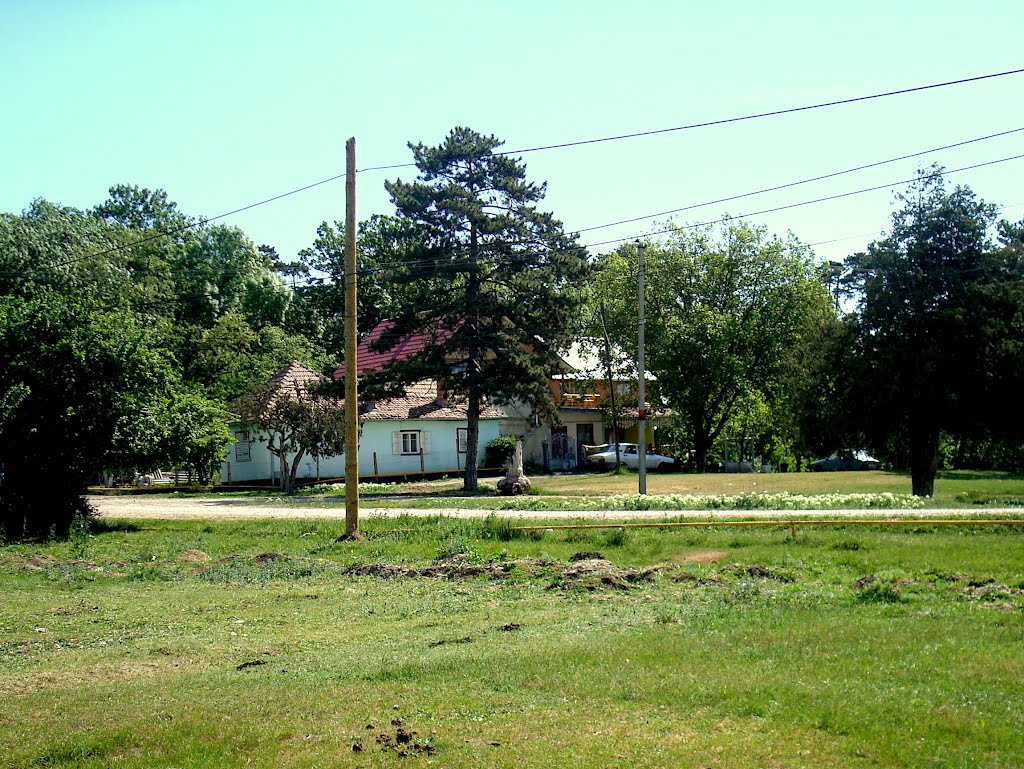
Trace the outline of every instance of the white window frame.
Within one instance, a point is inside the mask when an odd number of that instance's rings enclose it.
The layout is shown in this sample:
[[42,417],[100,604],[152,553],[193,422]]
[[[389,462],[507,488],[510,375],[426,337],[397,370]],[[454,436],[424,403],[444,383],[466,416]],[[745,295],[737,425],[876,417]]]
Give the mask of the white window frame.
[[462,454],[466,454],[468,451],[468,428],[457,428],[456,433],[456,437],[457,453]]
[[400,432],[401,444],[401,455],[419,455],[421,443],[419,430],[405,430]]
[[400,456],[416,456],[430,453],[430,431],[416,429],[397,430],[392,433],[392,454]]

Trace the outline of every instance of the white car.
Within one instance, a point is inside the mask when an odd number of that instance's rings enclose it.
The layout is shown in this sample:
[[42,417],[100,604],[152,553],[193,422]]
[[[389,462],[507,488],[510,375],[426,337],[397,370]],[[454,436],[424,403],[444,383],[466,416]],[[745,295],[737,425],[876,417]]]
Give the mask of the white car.
[[[654,453],[649,450],[645,454],[645,465],[648,470],[667,471],[672,469],[677,465],[674,458]],[[620,443],[619,448],[619,458],[622,464],[633,470],[639,470],[639,450],[637,444],[629,443]],[[616,459],[616,444],[611,444],[600,452],[590,455],[589,460],[594,463],[614,467]]]

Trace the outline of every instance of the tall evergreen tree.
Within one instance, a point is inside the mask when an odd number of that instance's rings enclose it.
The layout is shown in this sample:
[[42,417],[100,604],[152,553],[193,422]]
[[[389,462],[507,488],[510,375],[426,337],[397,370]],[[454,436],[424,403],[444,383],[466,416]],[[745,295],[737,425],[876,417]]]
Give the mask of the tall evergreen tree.
[[501,141],[458,126],[437,147],[410,144],[420,175],[416,182],[393,181],[386,184],[400,218],[412,224],[413,237],[403,265],[393,273],[401,303],[391,321],[395,324],[380,346],[414,333],[424,333],[433,341],[416,357],[394,364],[381,378],[405,384],[425,377],[442,377],[447,392],[467,399],[468,425],[465,489],[476,490],[480,412],[487,398],[500,403],[519,398],[543,411],[552,408],[546,382],[556,363],[555,350],[568,345],[571,315],[579,308],[579,285],[589,270],[585,251],[551,214],[537,210],[547,187],[527,181],[524,163],[497,151]]
[[1011,392],[1019,383],[1015,354],[1021,324],[1020,269],[1011,263],[1010,252],[994,250],[989,236],[996,209],[978,199],[968,187],[946,190],[940,169],[928,169],[899,200],[903,206],[893,214],[889,236],[870,244],[866,252],[849,258],[849,265],[862,282],[859,312],[861,370],[856,373],[863,389],[861,400],[876,445],[904,441],[909,454],[913,494],[931,497],[939,461],[938,450],[942,432],[961,434],[973,432],[1010,415],[1000,406],[1001,417],[990,409],[998,393]]

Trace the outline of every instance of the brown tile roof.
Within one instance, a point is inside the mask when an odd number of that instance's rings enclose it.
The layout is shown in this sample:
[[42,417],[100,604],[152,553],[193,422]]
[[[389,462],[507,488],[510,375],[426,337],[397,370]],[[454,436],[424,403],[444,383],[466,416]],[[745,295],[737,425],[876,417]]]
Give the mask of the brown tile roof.
[[[417,419],[461,421],[467,419],[468,406],[463,402],[450,402],[439,399],[437,381],[424,380],[406,387],[405,396],[364,404],[360,420],[413,420]],[[258,420],[266,415],[273,404],[281,397],[294,397],[297,392],[307,397],[316,385],[326,381],[325,377],[301,363],[293,362],[283,368],[268,381],[265,387],[257,393],[255,399],[238,407],[251,418]],[[481,412],[481,419],[499,419],[507,417],[503,410],[485,405]],[[344,400],[340,398],[329,398],[339,408],[344,408]]]
[[286,392],[293,392],[297,389],[308,393],[311,385],[318,385],[326,381],[326,377],[322,375],[300,362],[294,361],[285,366],[274,375],[269,381],[273,389],[279,393]]
[[[404,420],[421,419],[461,421],[467,419],[468,408],[466,403],[441,400],[437,398],[437,382],[429,380],[424,380],[407,387],[405,396],[376,402],[368,405],[368,409],[359,415],[365,420]],[[506,417],[505,411],[486,404],[481,411],[481,419],[501,419]]]
[[314,394],[317,386],[328,381],[326,377],[300,362],[293,361],[282,368],[261,387],[237,400],[232,406],[232,410],[249,419],[261,420],[266,418],[274,405],[282,398],[314,400],[327,407],[334,403],[340,408],[344,402],[339,398]]
[[[371,349],[372,345],[390,332],[394,324],[389,320],[383,320],[359,343],[357,350],[357,368],[360,375],[379,371],[392,361],[411,358],[433,343],[444,344],[452,335],[451,331],[441,330],[433,333],[423,332],[396,339],[390,349],[380,352]],[[333,374],[336,379],[343,378],[346,368],[343,363]]]

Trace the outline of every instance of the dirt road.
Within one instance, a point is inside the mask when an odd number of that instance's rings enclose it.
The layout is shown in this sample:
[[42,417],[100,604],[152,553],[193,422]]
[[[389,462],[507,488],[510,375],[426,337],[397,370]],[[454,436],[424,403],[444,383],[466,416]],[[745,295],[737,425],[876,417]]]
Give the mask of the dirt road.
[[[981,517],[996,515],[1024,515],[1022,508],[894,510],[878,509],[780,511],[776,510],[610,511],[580,511],[568,510],[546,511],[510,511],[458,508],[456,499],[451,508],[435,509],[407,508],[362,508],[362,518],[441,515],[470,518],[481,518],[493,514],[508,518],[584,518],[598,520],[654,519],[676,517],[709,518],[801,518],[806,517],[823,518],[875,516],[889,518],[954,517],[966,515]],[[189,519],[204,519],[208,520],[345,518],[344,498],[328,502],[238,499],[175,499],[134,496],[105,497],[93,496],[88,499],[102,518]]]

